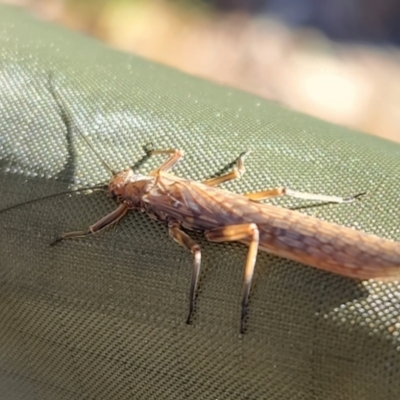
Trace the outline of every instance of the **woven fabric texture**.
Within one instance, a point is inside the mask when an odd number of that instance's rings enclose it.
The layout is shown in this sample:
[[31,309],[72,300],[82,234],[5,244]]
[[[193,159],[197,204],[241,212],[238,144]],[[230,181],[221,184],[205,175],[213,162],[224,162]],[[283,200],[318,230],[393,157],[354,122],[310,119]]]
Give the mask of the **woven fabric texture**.
[[[85,228],[115,208],[115,202],[100,191],[54,197],[0,213],[0,398],[9,399],[305,399],[400,399],[400,291],[398,283],[358,282],[263,253],[258,255],[245,336],[239,334],[240,295],[246,252],[245,245],[208,243],[200,234],[191,234],[202,247],[202,270],[193,324],[186,326],[192,255],[172,241],[163,225],[141,213],[130,213],[115,227],[95,236],[48,246],[61,233]],[[181,148],[186,154],[173,173],[198,181],[214,174],[250,148],[245,177],[222,186],[238,193],[285,185],[295,190],[344,196],[366,191],[367,195],[354,204],[324,205],[283,198],[271,202],[282,207],[308,206],[299,211],[400,242],[399,204],[400,146],[324,122],[245,93],[211,83],[106,47],[97,41],[38,20],[19,10],[0,6],[0,210],[44,196],[107,181],[109,173],[75,130],[68,130],[49,89],[49,74],[77,124],[107,163],[117,170],[136,163],[143,155],[143,145],[151,142],[158,148]],[[160,164],[162,157],[153,157],[142,166],[143,173]]]

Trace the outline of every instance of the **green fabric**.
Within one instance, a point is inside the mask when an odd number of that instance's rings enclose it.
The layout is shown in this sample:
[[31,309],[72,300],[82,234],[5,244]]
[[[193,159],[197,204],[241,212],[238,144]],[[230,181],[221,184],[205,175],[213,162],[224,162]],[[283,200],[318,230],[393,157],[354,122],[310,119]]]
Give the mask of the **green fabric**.
[[[170,239],[164,226],[140,213],[131,213],[114,228],[90,238],[63,242],[53,248],[48,245],[62,232],[85,228],[115,208],[115,202],[100,192],[52,198],[0,213],[0,397],[6,399],[204,399],[400,399],[399,288],[397,283],[358,282],[262,253],[258,256],[245,336],[239,335],[240,295],[246,247],[239,244],[210,244],[198,234],[190,234],[202,247],[202,271],[193,325],[185,325],[192,260],[191,254]],[[143,145],[152,141],[157,148],[176,147],[185,150],[185,158],[173,172],[196,181],[213,175],[246,149],[254,150],[247,159],[247,170],[242,180],[226,183],[224,187],[238,193],[282,185],[303,191],[343,196],[368,191],[361,201],[352,204],[315,206],[301,209],[306,214],[400,241],[399,200],[400,146],[294,112],[264,99],[208,82],[106,47],[97,41],[38,20],[17,9],[0,6],[0,186],[0,210],[36,198],[106,181],[110,174],[75,131],[68,132],[48,87],[51,72],[58,92],[67,103],[76,124],[80,126],[100,154],[116,170],[135,163],[143,156]],[[279,199],[272,203],[290,208],[312,203],[299,200]],[[146,172],[161,162],[160,157],[152,157],[142,168]]]

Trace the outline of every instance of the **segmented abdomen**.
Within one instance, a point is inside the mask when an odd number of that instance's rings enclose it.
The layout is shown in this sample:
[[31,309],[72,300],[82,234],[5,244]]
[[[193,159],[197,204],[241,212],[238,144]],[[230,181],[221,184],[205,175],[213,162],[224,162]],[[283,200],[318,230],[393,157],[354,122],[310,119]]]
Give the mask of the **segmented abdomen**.
[[389,278],[393,279],[400,278],[400,243],[384,239],[349,228],[330,223],[292,211],[264,204],[261,212],[263,217],[258,225],[260,232],[260,248],[273,254],[287,258],[315,267],[351,277],[364,279],[375,278]]

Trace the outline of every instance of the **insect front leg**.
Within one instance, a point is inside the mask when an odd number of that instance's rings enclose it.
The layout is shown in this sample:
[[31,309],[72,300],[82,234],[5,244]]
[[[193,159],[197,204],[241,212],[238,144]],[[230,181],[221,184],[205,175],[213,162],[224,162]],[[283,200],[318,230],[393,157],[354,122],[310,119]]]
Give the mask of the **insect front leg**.
[[63,240],[86,236],[96,233],[115,223],[121,219],[129,210],[128,206],[123,202],[118,208],[104,217],[94,224],[89,227],[86,231],[79,231],[64,233],[61,236],[51,243],[51,247],[52,246]]
[[186,323],[187,322],[189,325],[194,308],[195,298],[199,275],[201,263],[201,252],[200,247],[193,239],[180,229],[180,224],[176,221],[171,221],[168,225],[169,233],[172,238],[178,243],[182,246],[191,251],[194,257],[193,269],[192,272],[190,288],[189,299],[189,311]]
[[301,192],[292,190],[288,188],[282,187],[276,187],[278,188],[269,189],[259,192],[249,193],[243,194],[248,198],[253,201],[258,202],[267,199],[280,196],[286,196],[308,200],[313,200],[326,202],[339,203],[346,203],[351,202],[355,200],[366,193],[362,193],[345,198],[336,196],[323,195]]
[[170,156],[161,166],[154,170],[149,173],[150,176],[157,176],[162,172],[166,172],[173,168],[182,157],[183,159],[184,153],[184,152],[178,149],[174,149],[158,150],[151,149],[147,151],[149,155],[159,155],[161,154],[170,155]]
[[245,171],[244,161],[246,157],[251,151],[246,151],[239,155],[239,157],[230,165],[231,167],[233,163],[233,170],[230,172],[223,175],[208,179],[202,182],[204,184],[210,186],[215,186],[227,181],[236,179],[240,179],[243,175]]
[[210,230],[205,233],[206,238],[211,241],[218,242],[232,241],[249,240],[249,247],[246,262],[242,289],[241,306],[241,317],[240,332],[244,334],[244,321],[246,316],[249,296],[254,270],[259,244],[259,231],[257,225],[253,223],[246,223],[248,224],[243,224],[227,226]]

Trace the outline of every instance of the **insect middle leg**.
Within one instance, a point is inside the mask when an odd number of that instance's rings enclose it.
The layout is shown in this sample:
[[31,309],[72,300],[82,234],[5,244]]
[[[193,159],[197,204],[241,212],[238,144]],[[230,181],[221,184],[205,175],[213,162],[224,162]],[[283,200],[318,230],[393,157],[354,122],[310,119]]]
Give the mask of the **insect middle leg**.
[[247,312],[248,301],[254,270],[259,244],[259,231],[257,225],[253,223],[248,223],[244,224],[232,225],[214,229],[208,231],[204,234],[208,240],[216,242],[235,241],[249,241],[249,247],[247,255],[242,289],[241,304],[241,317],[240,332],[244,334],[244,323]]
[[219,176],[202,181],[203,184],[210,186],[215,186],[227,181],[237,179],[242,177],[245,171],[244,161],[246,157],[250,152],[251,151],[246,151],[239,155],[239,157],[235,160],[234,165],[234,167],[232,171],[220,176]]
[[186,323],[190,323],[192,314],[194,309],[194,305],[196,292],[200,270],[201,262],[201,253],[200,246],[188,235],[180,229],[180,224],[176,221],[171,221],[168,225],[169,233],[172,238],[182,246],[191,251],[193,255],[194,259],[190,288],[189,299],[189,311]]

